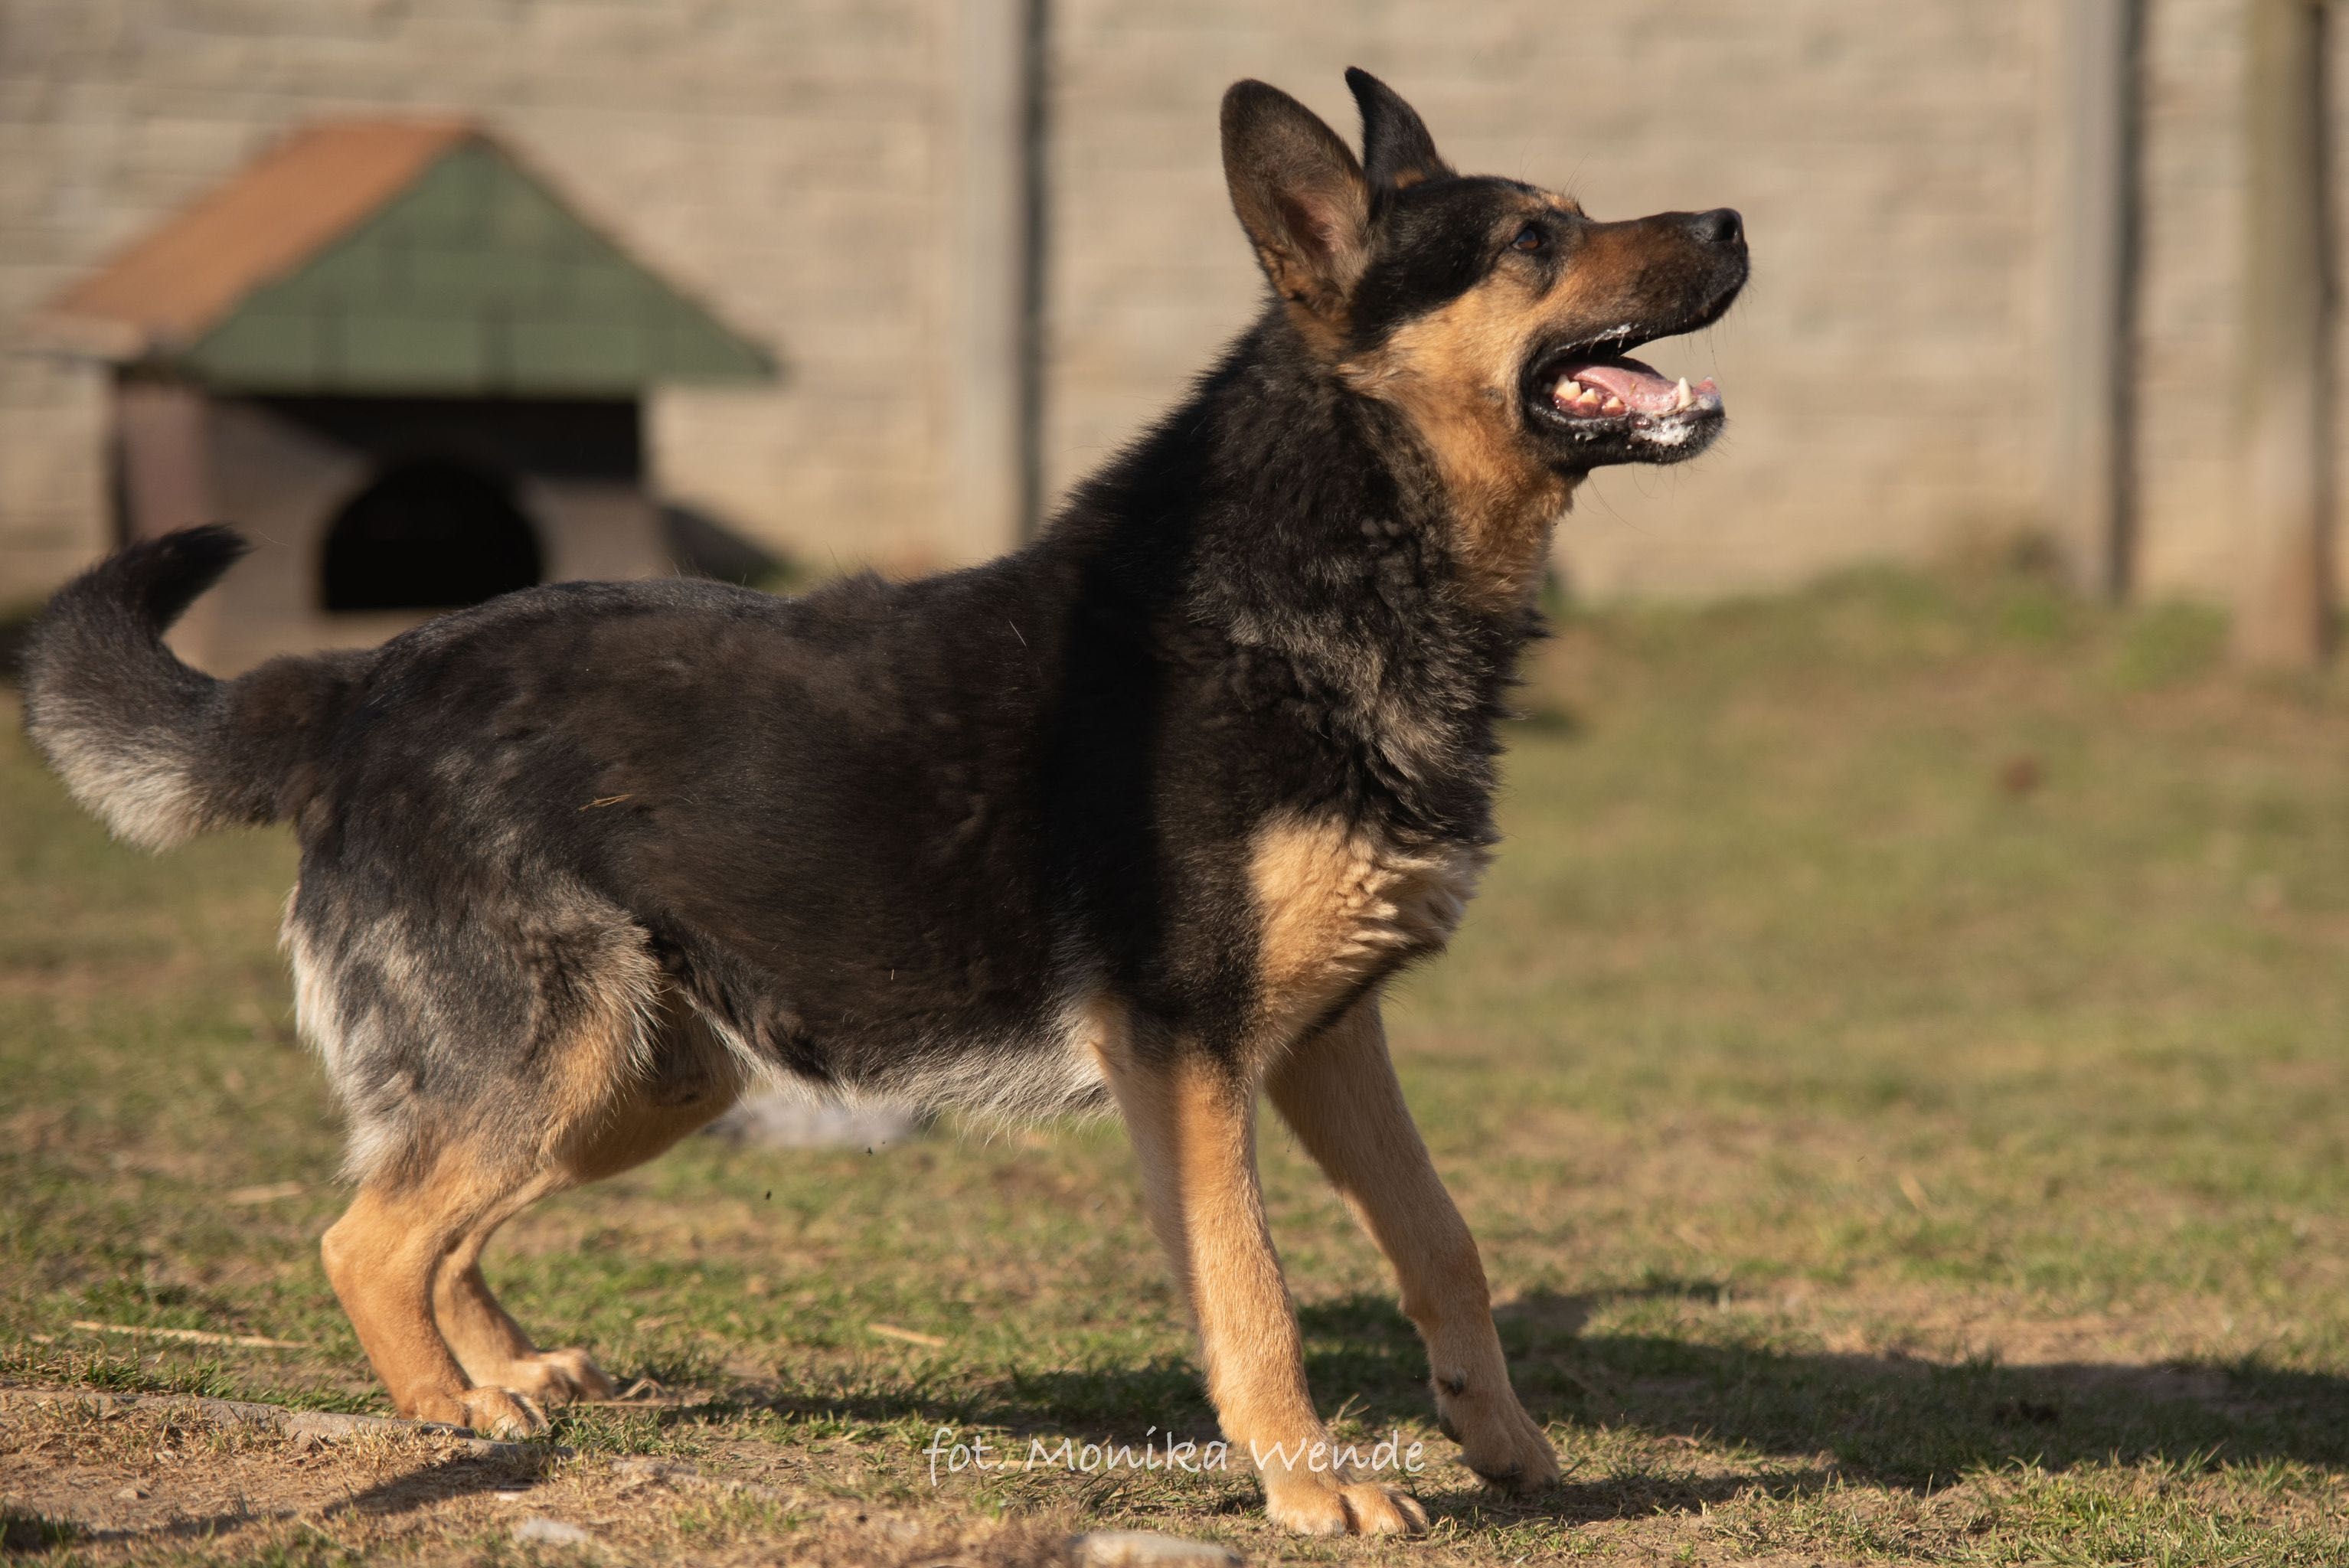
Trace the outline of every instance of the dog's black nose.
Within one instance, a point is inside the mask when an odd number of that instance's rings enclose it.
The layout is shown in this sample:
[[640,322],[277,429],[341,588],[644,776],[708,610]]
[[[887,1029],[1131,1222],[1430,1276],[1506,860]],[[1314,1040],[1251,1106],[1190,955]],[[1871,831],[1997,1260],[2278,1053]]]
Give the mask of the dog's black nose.
[[1722,208],[1692,215],[1688,221],[1690,229],[1699,241],[1708,244],[1723,246],[1740,245],[1744,241],[1742,217],[1734,209]]

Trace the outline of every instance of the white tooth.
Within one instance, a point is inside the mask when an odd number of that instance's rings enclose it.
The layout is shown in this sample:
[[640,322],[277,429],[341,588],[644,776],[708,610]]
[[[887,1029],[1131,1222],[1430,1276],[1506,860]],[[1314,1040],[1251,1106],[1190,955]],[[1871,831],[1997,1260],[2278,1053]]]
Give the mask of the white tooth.
[[1684,377],[1679,379],[1675,391],[1675,409],[1685,410],[1694,403],[1694,397]]
[[1553,388],[1553,397],[1571,401],[1579,389],[1578,385],[1570,375],[1561,377]]
[[1626,405],[1618,397],[1611,395],[1605,399],[1602,411],[1611,413],[1619,413],[1624,410]]
[[1601,394],[1595,389],[1587,387],[1582,388],[1577,399],[1578,403],[1596,403],[1600,399]]

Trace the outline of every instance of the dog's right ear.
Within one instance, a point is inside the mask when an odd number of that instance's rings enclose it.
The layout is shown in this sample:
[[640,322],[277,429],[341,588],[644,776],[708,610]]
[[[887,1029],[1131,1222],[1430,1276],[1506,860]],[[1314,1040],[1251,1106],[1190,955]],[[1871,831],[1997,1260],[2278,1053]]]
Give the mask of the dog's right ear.
[[1367,261],[1368,192],[1361,170],[1350,148],[1319,118],[1291,97],[1260,81],[1241,80],[1225,94],[1220,119],[1223,158],[1233,206],[1278,294],[1333,328],[1342,327],[1349,293]]

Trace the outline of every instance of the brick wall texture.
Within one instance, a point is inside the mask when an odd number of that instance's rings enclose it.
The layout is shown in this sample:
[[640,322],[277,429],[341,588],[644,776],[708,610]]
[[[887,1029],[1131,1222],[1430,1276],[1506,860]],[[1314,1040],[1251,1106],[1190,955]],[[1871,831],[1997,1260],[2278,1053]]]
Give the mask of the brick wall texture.
[[[1697,465],[1599,475],[1559,531],[1561,567],[1590,594],[1711,594],[1771,588],[1859,561],[1921,559],[2043,521],[2052,412],[2070,385],[2054,346],[2062,110],[2057,7],[2048,0],[1683,0],[1666,7],[1570,0],[1370,0],[1342,8],[1290,0],[1049,0],[1044,464],[1057,491],[1165,406],[1255,306],[1260,284],[1222,191],[1214,119],[1222,87],[1242,74],[1271,78],[1351,132],[1341,67],[1366,65],[1417,102],[1454,164],[1568,188],[1599,216],[1732,204],[1746,214],[1756,280],[1727,323],[1649,355],[1668,370],[1718,376],[1732,408],[1731,436]],[[0,0],[0,350],[18,350],[26,313],[308,118],[405,109],[479,114],[636,252],[782,353],[790,375],[771,389],[661,392],[650,418],[659,485],[810,562],[915,568],[967,554],[949,459],[952,325],[961,0]],[[2136,449],[2143,581],[2150,593],[2223,597],[2231,583],[2229,423],[2240,222],[2240,0],[2149,0],[2142,84],[2144,212]],[[87,366],[0,351],[0,604],[36,594],[94,555],[109,539],[104,374]]]

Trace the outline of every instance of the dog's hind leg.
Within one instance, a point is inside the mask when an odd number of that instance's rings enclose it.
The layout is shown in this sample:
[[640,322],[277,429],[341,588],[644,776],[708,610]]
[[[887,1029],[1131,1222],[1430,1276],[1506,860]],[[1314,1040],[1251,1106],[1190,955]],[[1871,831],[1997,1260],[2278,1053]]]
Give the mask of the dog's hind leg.
[[1424,1512],[1406,1493],[1339,1472],[1329,1432],[1313,1408],[1306,1381],[1299,1330],[1266,1222],[1256,1161],[1253,1083],[1201,1053],[1178,1050],[1163,1057],[1143,1057],[1124,1042],[1102,1051],[1110,1082],[1139,1156],[1150,1217],[1174,1264],[1200,1334],[1209,1393],[1227,1439],[1255,1460],[1266,1490],[1268,1514],[1276,1523],[1313,1534],[1398,1534],[1424,1527]]
[[612,1398],[614,1382],[582,1348],[541,1350],[497,1300],[481,1272],[480,1255],[497,1228],[546,1194],[618,1173],[650,1160],[723,1111],[738,1095],[742,1077],[737,1064],[673,994],[665,992],[653,1015],[658,1019],[644,1068],[616,1088],[606,1105],[585,1118],[563,1141],[549,1170],[514,1191],[484,1214],[444,1259],[434,1281],[433,1315],[442,1335],[473,1383],[511,1388],[543,1404]]
[[394,1176],[370,1180],[321,1243],[326,1270],[371,1363],[402,1415],[511,1437],[543,1429],[543,1414],[520,1391],[470,1380],[436,1324],[433,1309],[434,1277],[468,1235],[510,1201],[515,1183],[501,1162],[481,1160],[476,1149],[461,1145],[445,1150],[419,1180]]
[[478,1268],[481,1249],[500,1224],[539,1198],[633,1163],[676,1135],[646,1143],[646,1126],[666,1127],[658,1099],[670,1033],[662,1027],[661,975],[643,933],[613,906],[561,884],[534,888],[530,901],[452,929],[393,910],[351,913],[347,887],[323,893],[306,879],[287,923],[302,1015],[351,1111],[357,1198],[322,1243],[326,1269],[368,1356],[403,1415],[522,1432],[544,1425],[536,1400],[605,1392],[610,1384],[581,1352],[540,1353],[490,1294]]
[[1274,1104],[1390,1261],[1400,1282],[1402,1311],[1417,1326],[1427,1347],[1440,1422],[1472,1469],[1495,1485],[1520,1489],[1555,1482],[1559,1474],[1554,1449],[1514,1394],[1491,1315],[1487,1283],[1474,1240],[1433,1166],[1394,1075],[1374,994],[1318,1034],[1301,1040],[1271,1068],[1266,1085]]
[[491,1292],[479,1263],[481,1252],[499,1225],[563,1183],[541,1180],[517,1190],[467,1232],[441,1261],[433,1279],[432,1307],[433,1319],[468,1378],[476,1385],[509,1388],[545,1406],[583,1398],[607,1398],[615,1392],[611,1380],[582,1348],[541,1351]]

